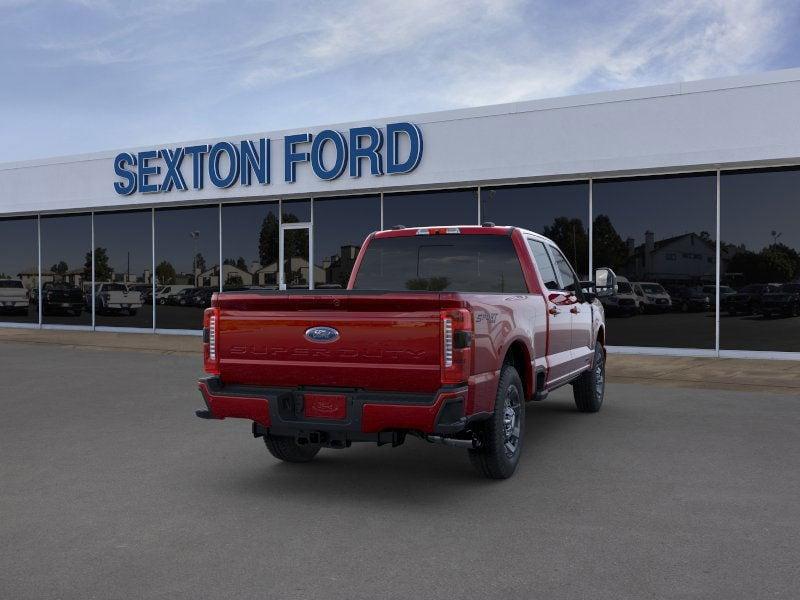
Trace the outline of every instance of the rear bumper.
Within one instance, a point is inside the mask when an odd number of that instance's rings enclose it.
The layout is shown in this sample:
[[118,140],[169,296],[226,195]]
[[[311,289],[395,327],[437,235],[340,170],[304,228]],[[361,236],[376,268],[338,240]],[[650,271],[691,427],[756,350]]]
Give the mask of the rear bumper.
[[[275,435],[295,435],[316,432],[324,432],[355,441],[372,440],[382,431],[416,431],[432,434],[451,434],[464,430],[470,421],[487,417],[483,414],[467,416],[465,412],[469,391],[468,386],[444,387],[431,394],[417,394],[393,392],[373,392],[336,388],[268,388],[249,386],[224,385],[217,376],[199,379],[198,386],[209,410],[198,412],[198,416],[211,419],[242,418],[251,420]],[[304,394],[345,395],[345,418],[339,419],[308,418],[304,416]]]

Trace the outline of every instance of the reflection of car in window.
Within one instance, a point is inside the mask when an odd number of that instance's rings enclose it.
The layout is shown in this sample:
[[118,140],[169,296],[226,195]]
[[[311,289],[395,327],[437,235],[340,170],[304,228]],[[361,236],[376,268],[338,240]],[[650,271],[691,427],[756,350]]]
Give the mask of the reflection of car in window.
[[708,295],[702,291],[701,287],[695,287],[679,286],[668,289],[669,293],[671,297],[673,308],[682,312],[696,312],[709,311],[711,308],[711,301]]
[[[728,299],[736,294],[735,290],[729,286],[721,285],[720,288],[720,304],[724,305]],[[712,302],[715,302],[716,294],[716,285],[704,285],[702,288],[703,293],[708,294]]]
[[605,309],[609,316],[630,316],[635,315],[643,311],[643,305],[641,301],[634,292],[633,287],[626,277],[619,276],[617,279],[617,291],[612,295],[601,297],[601,301]]
[[71,314],[75,316],[80,316],[84,308],[85,300],[80,288],[70,284],[58,282],[46,282],[42,287],[42,311],[44,315],[55,313]]
[[[129,289],[125,284],[117,283],[95,283],[95,312],[98,314],[117,314],[125,312],[130,315],[135,315],[137,311],[143,305],[141,293],[138,291]],[[91,305],[91,296],[87,300],[87,305]]]
[[758,312],[767,317],[775,316],[779,315],[793,317],[800,315],[800,283],[782,284],[779,288],[773,288],[761,296],[761,301],[758,308]]
[[634,291],[639,299],[644,312],[648,312],[653,313],[658,312],[662,313],[670,310],[672,306],[672,302],[670,296],[661,284],[649,282],[638,282],[633,285]]
[[174,294],[170,294],[167,299],[167,303],[171,305],[182,306],[192,306],[192,296],[197,292],[198,288],[190,286],[182,289]]
[[0,281],[0,312],[9,313],[27,314],[30,301],[30,296],[29,292],[24,286],[22,281],[18,279],[4,279]]
[[758,313],[763,295],[778,290],[779,284],[751,284],[742,288],[736,293],[727,297],[724,303],[724,308],[732,316],[742,313],[748,315]]

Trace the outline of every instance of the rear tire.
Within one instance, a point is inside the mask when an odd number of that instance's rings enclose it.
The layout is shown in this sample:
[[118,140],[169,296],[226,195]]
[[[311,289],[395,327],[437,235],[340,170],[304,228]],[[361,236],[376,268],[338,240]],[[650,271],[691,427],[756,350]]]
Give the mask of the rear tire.
[[580,375],[573,385],[573,393],[576,406],[580,412],[593,413],[599,411],[603,403],[605,384],[605,352],[602,345],[598,342],[595,345],[595,352],[591,370],[585,372]]
[[282,461],[294,463],[303,463],[311,461],[319,451],[321,447],[314,445],[299,445],[293,437],[277,436],[267,434],[263,438],[266,446],[272,456]]
[[480,448],[468,450],[470,462],[479,473],[490,479],[505,479],[510,477],[516,469],[521,454],[525,428],[525,403],[524,390],[518,373],[512,365],[506,363],[501,370],[493,415],[487,420],[481,423],[477,432],[482,444]]

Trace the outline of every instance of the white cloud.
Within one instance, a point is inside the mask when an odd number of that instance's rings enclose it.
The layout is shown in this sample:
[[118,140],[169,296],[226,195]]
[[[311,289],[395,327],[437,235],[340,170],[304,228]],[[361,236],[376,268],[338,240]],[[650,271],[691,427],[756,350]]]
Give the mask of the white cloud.
[[475,54],[444,69],[445,83],[439,93],[452,105],[474,105],[567,94],[597,88],[618,88],[720,76],[757,68],[775,50],[782,17],[775,3],[763,0],[716,0],[701,2],[674,0],[661,3],[645,3],[638,9],[584,30],[585,34],[561,41],[559,47],[547,47],[547,34],[541,31],[522,40],[522,59],[499,48],[496,52]]

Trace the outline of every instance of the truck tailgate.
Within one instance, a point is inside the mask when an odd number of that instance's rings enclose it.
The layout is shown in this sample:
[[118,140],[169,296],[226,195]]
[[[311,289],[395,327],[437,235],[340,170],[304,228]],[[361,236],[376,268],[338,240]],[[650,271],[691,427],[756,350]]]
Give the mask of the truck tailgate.
[[[337,293],[261,293],[243,292],[219,295],[215,304],[220,310],[219,335],[220,378],[242,384],[276,387],[320,386],[380,390],[401,390],[421,393],[434,391],[441,386],[440,363],[442,340],[439,294],[426,293],[381,294],[337,291]],[[331,341],[314,341],[305,335],[308,329],[327,326],[336,330],[338,337]]]

